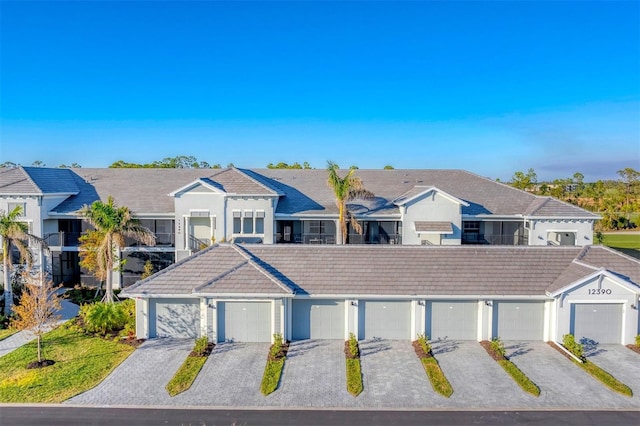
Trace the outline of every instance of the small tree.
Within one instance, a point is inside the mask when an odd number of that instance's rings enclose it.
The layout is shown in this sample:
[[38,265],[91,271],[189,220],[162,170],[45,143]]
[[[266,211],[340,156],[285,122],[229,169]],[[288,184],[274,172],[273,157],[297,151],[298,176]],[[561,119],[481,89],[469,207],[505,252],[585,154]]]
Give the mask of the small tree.
[[143,270],[143,272],[141,276],[141,279],[145,279],[151,276],[154,272],[154,268],[152,263],[151,260],[147,260],[144,265]]
[[49,323],[60,319],[60,317],[57,313],[61,307],[61,302],[59,297],[56,293],[57,287],[53,287],[53,281],[44,277],[42,273],[32,275],[26,271],[23,275],[25,282],[25,287],[19,302],[14,309],[15,317],[12,321],[12,326],[20,330],[30,330],[37,338],[37,351],[38,363],[42,364],[41,347],[41,337],[48,329]]

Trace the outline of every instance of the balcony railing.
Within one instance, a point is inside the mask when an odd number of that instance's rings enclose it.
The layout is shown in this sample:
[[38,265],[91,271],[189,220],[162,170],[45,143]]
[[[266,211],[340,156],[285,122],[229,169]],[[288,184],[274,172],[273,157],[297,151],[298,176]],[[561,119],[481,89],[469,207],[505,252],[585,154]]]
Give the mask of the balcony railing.
[[189,235],[189,242],[188,246],[190,251],[196,252],[201,250],[211,245],[211,241],[199,238],[197,238],[193,235]]
[[79,245],[79,240],[78,240],[82,233],[72,232],[68,232],[60,231],[60,232],[45,234],[44,239],[47,245],[52,246],[60,246],[75,247]]
[[488,235],[476,233],[462,233],[462,244],[476,244],[499,245],[528,245],[528,236],[524,235]]
[[348,236],[348,244],[398,244],[398,245],[402,244],[402,236],[399,234],[380,234],[375,237],[365,235],[361,235],[356,233],[350,233]]
[[[175,247],[175,233],[155,233],[156,241],[156,246],[160,246]],[[126,243],[127,247],[139,247],[145,245],[131,238],[127,238]]]

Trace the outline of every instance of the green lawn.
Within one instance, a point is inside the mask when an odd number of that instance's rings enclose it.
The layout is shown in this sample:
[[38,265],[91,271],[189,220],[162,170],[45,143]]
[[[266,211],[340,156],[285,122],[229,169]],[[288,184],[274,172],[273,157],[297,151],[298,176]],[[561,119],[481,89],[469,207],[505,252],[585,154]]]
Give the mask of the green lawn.
[[54,360],[54,365],[40,369],[25,369],[28,363],[37,359],[37,347],[34,341],[0,358],[0,402],[60,402],[94,387],[99,383],[117,366],[135,350],[131,346],[82,334],[62,326],[43,336],[43,358]]
[[18,332],[18,330],[17,329],[9,328],[7,329],[1,329],[0,332],[0,341],[9,337],[14,334]]
[[640,234],[622,233],[604,233],[604,245],[613,248],[633,257],[640,259]]

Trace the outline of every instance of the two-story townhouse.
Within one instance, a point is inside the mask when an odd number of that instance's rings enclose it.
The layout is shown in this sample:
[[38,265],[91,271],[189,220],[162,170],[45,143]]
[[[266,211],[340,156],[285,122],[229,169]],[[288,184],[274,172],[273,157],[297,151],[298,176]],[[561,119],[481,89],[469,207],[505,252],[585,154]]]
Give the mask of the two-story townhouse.
[[[156,234],[156,247],[144,247],[132,241],[119,255],[127,261],[114,286],[126,287],[139,279],[146,261],[151,261],[157,271],[216,242],[228,241],[270,244],[338,244],[341,240],[337,206],[325,170],[224,169],[55,169],[18,167],[4,170],[0,175],[0,196],[7,201],[31,200],[25,208],[34,233],[43,237],[52,248],[51,263],[55,282],[93,284],[93,279],[78,267],[78,237],[88,227],[78,213],[84,205],[113,196],[117,204],[129,207],[144,224]],[[592,244],[594,222],[599,216],[550,197],[539,197],[461,170],[358,170],[357,174],[375,197],[367,200],[354,200],[348,205],[364,229],[361,235],[348,228],[347,244],[448,245],[478,244],[491,245],[557,245],[582,246]]]

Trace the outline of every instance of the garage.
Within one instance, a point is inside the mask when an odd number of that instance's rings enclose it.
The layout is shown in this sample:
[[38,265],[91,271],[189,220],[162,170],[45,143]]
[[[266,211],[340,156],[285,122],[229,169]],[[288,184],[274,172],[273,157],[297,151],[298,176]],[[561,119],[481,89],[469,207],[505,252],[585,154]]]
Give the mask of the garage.
[[432,340],[444,339],[453,340],[477,340],[478,303],[475,301],[427,301],[426,324],[426,334]]
[[315,339],[336,339],[345,340],[345,335],[344,331],[345,323],[345,300],[338,300],[294,299],[292,302],[292,336],[293,340]]
[[406,340],[411,339],[411,301],[383,301],[361,300],[358,304],[359,328],[359,334],[358,339],[363,340],[375,339]]
[[503,340],[543,340],[544,336],[544,302],[536,301],[502,301],[493,303],[493,337],[499,337]]
[[623,305],[619,304],[595,303],[574,303],[571,308],[571,332],[575,337],[578,342],[585,338],[601,344],[614,343],[621,343],[622,339],[622,327]]
[[199,334],[200,320],[200,303],[199,299],[152,299],[150,302],[150,322],[149,337],[197,338]]
[[218,302],[217,309],[218,342],[222,342],[228,341],[235,342],[270,342],[272,333],[271,320],[271,302],[237,301]]

